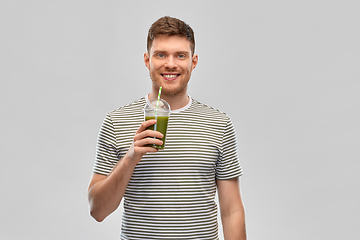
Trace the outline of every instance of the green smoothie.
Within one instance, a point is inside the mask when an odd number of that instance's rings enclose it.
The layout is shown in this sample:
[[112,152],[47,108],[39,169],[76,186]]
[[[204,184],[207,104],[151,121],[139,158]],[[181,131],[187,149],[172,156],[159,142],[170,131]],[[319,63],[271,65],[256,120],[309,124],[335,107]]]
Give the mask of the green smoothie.
[[[165,140],[166,136],[167,128],[169,117],[167,116],[158,116],[157,119],[156,127],[156,131],[158,131],[162,133],[164,136],[160,139],[164,142],[163,143],[160,147],[160,145],[152,144],[146,145],[149,146],[159,149],[164,149],[165,144]],[[155,119],[155,116],[146,116],[145,119],[145,121],[152,119]],[[155,125],[151,125],[153,126],[150,126],[146,129],[154,130]]]

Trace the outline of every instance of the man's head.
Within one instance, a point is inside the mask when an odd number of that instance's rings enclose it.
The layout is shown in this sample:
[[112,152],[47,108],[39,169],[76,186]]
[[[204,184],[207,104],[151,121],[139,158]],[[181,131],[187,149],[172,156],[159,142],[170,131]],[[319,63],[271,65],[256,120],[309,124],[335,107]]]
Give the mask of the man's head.
[[194,52],[195,45],[193,30],[186,24],[184,22],[174,18],[164,17],[154,23],[149,30],[148,41],[148,52],[144,53],[144,62],[149,71],[149,74],[152,81],[152,86],[151,97],[156,97],[161,85],[162,88],[162,97],[168,101],[172,99],[182,99],[187,101],[187,86],[193,70],[197,65],[198,57]]
[[194,55],[195,49],[195,42],[194,33],[192,29],[189,25],[182,21],[178,19],[167,16],[166,16],[159,19],[155,22],[152,25],[149,30],[147,40],[147,50],[149,53],[153,42],[156,37],[163,36],[175,36],[184,37],[190,41],[190,44],[192,55]]

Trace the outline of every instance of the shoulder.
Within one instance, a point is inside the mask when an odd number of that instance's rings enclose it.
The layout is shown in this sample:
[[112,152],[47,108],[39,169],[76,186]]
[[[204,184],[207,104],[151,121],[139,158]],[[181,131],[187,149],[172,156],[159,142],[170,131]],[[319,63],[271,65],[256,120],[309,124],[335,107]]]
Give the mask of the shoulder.
[[220,110],[196,100],[193,97],[192,99],[192,104],[190,110],[195,113],[203,115],[207,117],[215,118],[220,119],[226,121],[231,121],[229,116],[224,112],[220,111]]
[[125,116],[129,117],[133,116],[137,116],[144,111],[143,110],[143,109],[145,105],[146,101],[145,97],[144,97],[122,106],[108,113],[107,115],[112,118],[124,117]]

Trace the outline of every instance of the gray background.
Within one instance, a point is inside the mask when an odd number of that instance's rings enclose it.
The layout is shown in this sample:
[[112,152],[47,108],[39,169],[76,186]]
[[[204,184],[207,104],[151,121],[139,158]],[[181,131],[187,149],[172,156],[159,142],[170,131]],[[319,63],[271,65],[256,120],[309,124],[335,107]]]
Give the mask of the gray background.
[[189,23],[195,31],[199,63],[190,82],[190,95],[229,114],[232,118],[238,135],[239,148],[244,174],[241,180],[249,240],[319,240],[360,239],[359,226],[359,205],[360,82],[360,2],[347,0],[257,1],[96,1],[0,0],[0,80],[1,127],[0,222],[0,239],[119,239],[121,219],[121,208],[101,223],[97,223],[89,216],[86,193],[94,159],[97,135],[105,113],[148,94],[151,84],[143,60],[148,29],[152,22],[165,15],[177,17]]

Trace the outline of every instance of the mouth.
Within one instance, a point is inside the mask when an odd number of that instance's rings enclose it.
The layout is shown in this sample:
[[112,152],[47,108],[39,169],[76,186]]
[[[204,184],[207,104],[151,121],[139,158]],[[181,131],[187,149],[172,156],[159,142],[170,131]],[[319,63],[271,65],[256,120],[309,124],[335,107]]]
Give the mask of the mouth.
[[166,80],[170,80],[168,81],[175,80],[178,76],[179,78],[180,74],[168,73],[164,74],[161,74],[161,76]]

